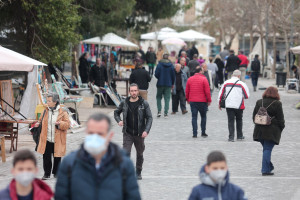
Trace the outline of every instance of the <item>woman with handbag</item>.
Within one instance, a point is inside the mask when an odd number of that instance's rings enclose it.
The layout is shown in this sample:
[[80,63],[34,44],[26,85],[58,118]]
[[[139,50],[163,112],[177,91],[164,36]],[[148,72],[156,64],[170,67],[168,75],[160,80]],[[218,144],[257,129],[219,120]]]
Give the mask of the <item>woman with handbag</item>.
[[261,143],[263,148],[262,167],[261,172],[263,176],[275,175],[273,174],[274,167],[271,161],[271,155],[274,145],[279,145],[281,134],[285,126],[284,113],[283,115],[282,103],[278,100],[280,100],[280,95],[279,97],[278,89],[274,87],[267,88],[262,97],[263,98],[257,101],[253,113],[253,121],[255,125],[253,137],[254,141],[257,141]]
[[[59,101],[59,97],[57,94],[47,95],[47,103],[48,107],[43,115],[43,117],[41,116],[41,130],[37,152],[43,154],[43,161],[44,175],[41,180],[45,180],[50,179],[51,169],[53,174],[55,178],[56,176],[57,169],[62,157],[66,154],[66,137],[67,131],[70,127],[70,123],[68,115],[66,111],[60,106]],[[52,155],[53,153],[54,160],[53,167],[52,164]],[[38,123],[34,126],[38,127],[40,124]]]

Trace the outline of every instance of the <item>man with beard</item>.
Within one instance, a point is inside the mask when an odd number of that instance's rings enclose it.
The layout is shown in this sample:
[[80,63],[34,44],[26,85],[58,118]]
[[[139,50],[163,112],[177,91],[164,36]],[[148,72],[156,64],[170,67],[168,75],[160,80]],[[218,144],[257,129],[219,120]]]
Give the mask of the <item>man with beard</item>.
[[[119,106],[114,112],[114,117],[118,124],[118,125],[123,127],[123,148],[130,154],[133,143],[137,151],[136,166],[136,171],[137,179],[139,180],[143,179],[141,175],[143,162],[144,161],[143,154],[145,147],[144,140],[148,135],[150,131],[152,123],[153,117],[152,119],[152,114],[148,102],[142,98],[139,94],[139,90],[138,85],[133,83],[129,88],[130,97],[129,97],[122,102]],[[121,119],[120,114],[123,113],[123,119]]]

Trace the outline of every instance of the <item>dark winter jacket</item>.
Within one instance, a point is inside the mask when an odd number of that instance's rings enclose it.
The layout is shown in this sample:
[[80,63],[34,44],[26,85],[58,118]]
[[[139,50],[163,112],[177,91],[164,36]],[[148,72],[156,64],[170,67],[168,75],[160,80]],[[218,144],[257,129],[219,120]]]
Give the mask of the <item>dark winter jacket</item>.
[[[182,87],[184,91],[185,91],[188,78],[186,73],[182,70],[180,71],[181,81]],[[174,85],[174,87],[172,89],[172,94],[175,95],[176,95],[177,88],[175,83]],[[175,77],[175,81],[176,83],[176,75]]]
[[218,69],[217,74],[223,74],[224,64],[224,63],[220,58],[216,58],[215,61],[216,65],[217,63]]
[[149,82],[151,81],[151,76],[150,78],[149,72],[144,69],[140,68],[133,70],[133,72],[131,73],[129,81],[130,81],[130,85],[132,83],[136,83],[139,87],[140,90],[148,90],[149,86]]
[[[152,125],[153,117],[152,119],[152,114],[148,102],[145,100],[140,96],[139,97],[138,117],[138,130],[137,135],[141,137],[144,131],[148,133],[149,134]],[[127,116],[129,107],[128,105],[130,97],[129,97],[120,103],[120,104],[114,112],[114,117],[118,124],[121,121],[123,121],[123,129],[123,133],[126,133],[127,127]],[[122,120],[120,116],[122,112],[123,114],[123,120]]]
[[[54,195],[51,189],[46,183],[41,180],[37,179],[36,178],[33,182],[33,200],[50,200]],[[0,191],[0,199],[3,200],[18,200],[16,188],[16,181],[13,179],[6,189]]]
[[228,57],[226,65],[226,68],[228,72],[232,72],[237,69],[238,69],[241,62],[241,60],[236,56],[232,54]]
[[81,79],[82,83],[88,83],[89,68],[89,64],[87,59],[83,57],[82,57],[78,60],[80,61],[79,68],[79,72]]
[[151,52],[149,50],[146,54],[146,62],[149,63],[153,64],[156,63],[156,56],[155,52]]
[[95,85],[102,87],[104,87],[106,81],[107,83],[108,81],[108,77],[106,67],[103,65],[102,64],[99,68],[96,64],[91,68],[90,73],[90,82],[94,82]]
[[199,55],[199,53],[196,47],[194,45],[189,51],[189,56],[190,60],[192,60],[194,55],[196,54]]
[[189,198],[189,200],[211,200],[209,199],[216,200],[248,200],[245,196],[244,191],[239,187],[229,182],[229,171],[227,174],[225,179],[223,183],[219,184],[220,185],[215,184],[208,174],[205,171],[205,166],[203,166],[200,171],[199,175],[202,183],[196,186],[192,189],[192,192]]
[[100,169],[96,169],[95,165],[95,161],[93,157],[85,151],[82,144],[80,149],[71,153],[62,160],[59,168],[55,190],[55,199],[60,200],[84,200],[101,199],[118,200],[122,199],[129,200],[139,200],[141,199],[135,173],[134,167],[132,162],[125,152],[114,144],[110,143],[106,154],[101,161]]
[[[278,145],[280,141],[281,135],[282,132],[285,127],[285,123],[283,111],[281,102],[275,99],[269,98],[264,98],[263,103],[265,108],[269,106],[273,101],[275,101],[267,110],[268,113],[270,117],[274,117],[271,122],[271,125],[255,125],[253,137],[254,141],[259,141],[260,139],[273,141],[274,143]],[[253,121],[254,123],[255,116],[262,105],[262,99],[256,102],[256,105],[253,112]]]
[[155,71],[155,76],[158,80],[157,82],[157,86],[161,86],[172,87],[173,84],[174,86],[175,76],[175,70],[173,65],[171,61],[166,59],[162,59],[157,66],[157,67]]
[[253,58],[255,59],[251,62],[251,71],[254,72],[260,72],[261,65],[259,60],[257,58]]

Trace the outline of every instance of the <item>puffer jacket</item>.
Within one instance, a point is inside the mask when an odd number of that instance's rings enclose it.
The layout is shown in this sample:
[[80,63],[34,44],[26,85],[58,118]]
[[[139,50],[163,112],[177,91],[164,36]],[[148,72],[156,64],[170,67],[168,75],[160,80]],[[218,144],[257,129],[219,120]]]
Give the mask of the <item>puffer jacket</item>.
[[[37,179],[36,179],[32,182],[33,188],[33,200],[50,200],[54,195],[54,194],[51,189],[46,183],[41,180]],[[16,182],[14,178],[9,185],[8,186],[8,187],[1,191],[0,192],[0,199],[3,200],[18,200],[18,198],[16,188]]]
[[227,174],[223,183],[219,184],[214,183],[212,179],[210,177],[205,171],[205,166],[203,166],[200,171],[199,175],[202,183],[196,186],[192,189],[192,192],[189,198],[189,200],[204,200],[208,199],[221,200],[248,200],[245,196],[244,191],[239,187],[229,182],[229,172],[227,172]]
[[196,74],[188,79],[186,86],[186,91],[185,89],[186,94],[186,98],[188,102],[211,102],[211,100],[210,87],[206,77],[203,75],[199,73],[196,73]]
[[219,93],[218,98],[219,105],[220,105],[222,97],[228,96],[227,95],[232,87],[236,81],[238,81],[236,85],[235,85],[230,93],[227,98],[225,102],[226,108],[240,109],[244,110],[245,108],[244,99],[248,99],[250,96],[249,90],[246,84],[238,79],[237,77],[232,77],[231,79],[224,82]]
[[95,159],[88,153],[84,149],[82,144],[80,149],[67,155],[62,161],[59,168],[55,190],[55,200],[96,200],[100,199],[109,200],[139,200],[141,199],[133,164],[127,154],[116,145],[110,142],[106,155],[102,158],[100,168],[96,170],[95,163]]
[[[152,125],[153,117],[152,119],[152,114],[148,102],[145,100],[140,96],[139,95],[138,118],[138,130],[137,135],[141,137],[144,131],[148,133],[149,134]],[[126,133],[127,127],[127,116],[129,107],[128,105],[130,97],[129,97],[120,103],[120,104],[114,112],[114,117],[117,123],[118,123],[121,121],[123,121],[123,128],[123,133]],[[123,113],[123,120],[120,118],[121,113]]]
[[162,59],[157,66],[155,72],[155,76],[158,80],[157,81],[157,85],[158,87],[163,86],[168,87],[172,87],[173,84],[174,86],[175,76],[175,70],[173,65],[171,61],[167,59]]

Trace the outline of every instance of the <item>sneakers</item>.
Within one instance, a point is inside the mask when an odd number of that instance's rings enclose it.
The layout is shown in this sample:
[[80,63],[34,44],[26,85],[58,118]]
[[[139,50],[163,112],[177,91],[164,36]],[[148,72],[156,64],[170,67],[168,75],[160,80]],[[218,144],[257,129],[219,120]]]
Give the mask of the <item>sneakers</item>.
[[245,137],[243,136],[239,138],[236,139],[239,141],[241,141],[245,139]]
[[142,178],[141,171],[139,170],[137,170],[136,173],[137,180],[142,180]]
[[201,137],[205,138],[209,136],[205,133],[203,133],[202,132]]
[[275,174],[272,172],[268,172],[270,173],[262,173],[262,176],[271,176]]
[[42,178],[42,180],[49,180],[50,178],[50,176],[48,176],[44,175]]
[[164,118],[168,118],[168,114],[164,114]]
[[234,142],[234,139],[229,138],[228,141],[229,142]]
[[182,113],[183,115],[189,112],[186,110],[182,111]]
[[157,116],[158,118],[161,117],[161,112],[158,112]]
[[177,112],[172,112],[171,115],[175,115],[176,113]]
[[197,135],[194,135],[191,137],[196,138],[197,138]]

